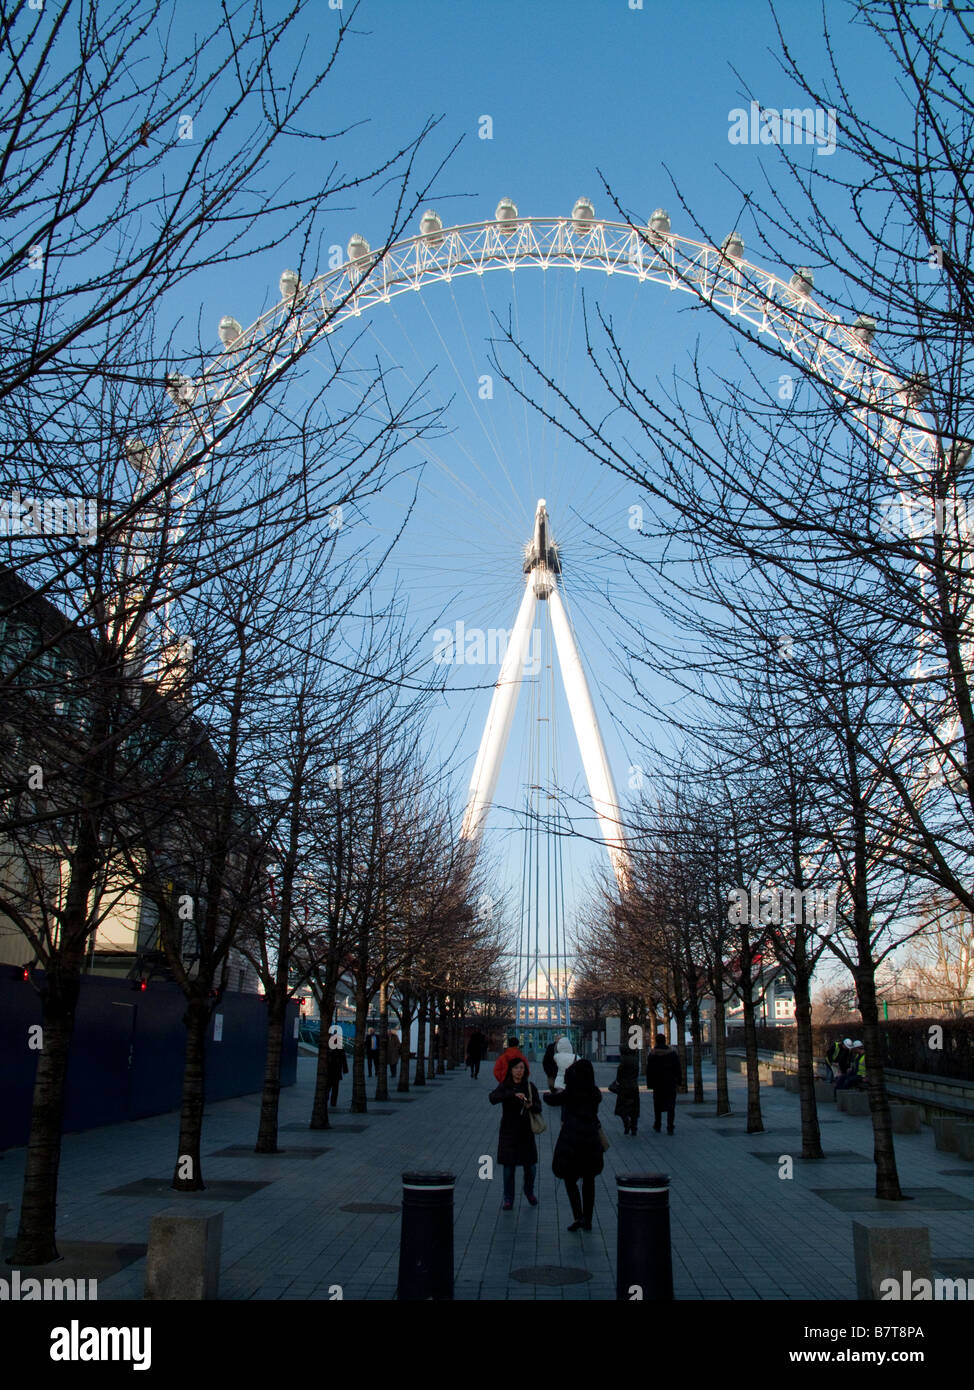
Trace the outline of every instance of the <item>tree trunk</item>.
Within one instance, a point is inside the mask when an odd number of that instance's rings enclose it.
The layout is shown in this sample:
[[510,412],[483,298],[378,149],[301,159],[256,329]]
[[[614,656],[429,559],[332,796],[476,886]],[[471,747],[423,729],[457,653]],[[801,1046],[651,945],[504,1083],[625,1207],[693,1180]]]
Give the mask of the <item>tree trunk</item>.
[[691,997],[689,1010],[693,1060],[694,1088],[693,1104],[704,1104],[704,1091],[702,1071],[703,1060],[700,1009],[700,1002],[699,997],[695,992]]
[[309,1128],[313,1130],[328,1129],[330,1125],[328,1114],[328,1099],[330,1088],[328,1082],[328,1031],[334,1011],[335,990],[333,989],[319,998],[320,1032],[314,1098]]
[[38,1056],[23,1186],[20,1220],[12,1259],[27,1264],[44,1264],[59,1258],[56,1246],[56,1207],[67,1071],[90,923],[88,906],[99,856],[98,821],[92,813],[80,815],[78,837],[61,923],[61,942],[48,961],[42,993],[42,1046]]
[[55,967],[47,976],[42,1011],[42,1047],[38,1055],[19,1226],[11,1262],[29,1265],[49,1263],[59,1258],[56,1242],[56,1215],[58,1176],[68,1061],[81,977],[65,971],[56,961]]
[[814,1062],[810,981],[805,973],[796,972],[794,983],[796,1012],[795,1012],[802,1136],[802,1159],[821,1159],[825,1157],[822,1149],[820,1128],[814,1091]]
[[186,1044],[177,1160],[172,1187],[180,1191],[204,1190],[205,1185],[202,1177],[200,1151],[205,1095],[205,1038],[210,1015],[209,999],[197,996],[189,998],[183,1021],[186,1027]]
[[278,1153],[278,1126],[280,1091],[280,1080],[284,1030],[287,1006],[287,989],[276,983],[267,990],[267,1009],[268,1025],[263,1086],[259,1127],[255,1150],[259,1153]]
[[412,1000],[408,986],[403,983],[400,998],[401,1052],[397,1088],[397,1092],[408,1092],[410,1088],[409,1070],[410,1066],[410,1041],[412,1021]]
[[716,1112],[718,1116],[731,1114],[727,1076],[725,1023],[725,1005],[722,982],[714,989],[714,1016],[713,1020],[714,1042],[714,1053],[716,1073]]
[[688,1082],[687,1053],[685,1036],[686,1032],[686,1010],[685,1005],[674,1006],[673,1015],[677,1026],[678,1034],[677,1048],[680,1064],[682,1081],[678,1089],[680,1093],[686,1094],[688,1090]]
[[856,974],[856,984],[863,1029],[867,1083],[874,1137],[874,1160],[876,1172],[876,1197],[887,1200],[906,1200],[899,1184],[882,1056],[878,1009],[875,986],[874,969],[871,962],[865,967],[860,967]]
[[437,1074],[444,1074],[446,1069],[445,1062],[447,1031],[446,996],[441,993],[437,998],[439,1023],[437,1051]]
[[380,987],[379,1002],[379,1018],[377,1064],[377,1073],[375,1095],[377,1101],[388,1101],[389,1053],[388,1047],[389,1037],[388,991],[384,982]]
[[428,994],[424,991],[420,996],[420,1006],[418,1018],[416,1067],[414,1077],[414,1086],[423,1086],[426,1082],[426,1034],[428,1011]]
[[759,1060],[757,1050],[756,1023],[752,983],[749,972],[742,982],[742,991],[747,1077],[747,1116],[746,1133],[764,1132],[760,1098]]
[[364,983],[356,984],[355,997],[355,1031],[353,1065],[353,1087],[351,1113],[367,1113],[366,1073],[366,1033],[368,1017],[368,999]]

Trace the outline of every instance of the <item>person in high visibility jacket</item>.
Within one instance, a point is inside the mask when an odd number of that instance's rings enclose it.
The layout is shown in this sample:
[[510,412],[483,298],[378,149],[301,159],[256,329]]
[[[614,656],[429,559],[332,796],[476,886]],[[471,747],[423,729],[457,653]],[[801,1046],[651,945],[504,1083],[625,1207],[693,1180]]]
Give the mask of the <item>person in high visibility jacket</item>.
[[866,1085],[866,1068],[864,1046],[861,1040],[851,1043],[851,1051],[849,1067],[844,1077],[836,1083],[837,1088],[860,1088]]
[[832,1071],[834,1080],[845,1076],[850,1066],[852,1041],[847,1038],[841,1041],[837,1039],[832,1042],[827,1051],[826,1059]]

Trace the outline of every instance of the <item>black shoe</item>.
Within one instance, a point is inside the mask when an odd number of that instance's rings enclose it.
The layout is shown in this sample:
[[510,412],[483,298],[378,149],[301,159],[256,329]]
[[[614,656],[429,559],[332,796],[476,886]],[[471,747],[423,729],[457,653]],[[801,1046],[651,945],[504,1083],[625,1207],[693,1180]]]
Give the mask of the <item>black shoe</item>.
[[637,1136],[637,1130],[634,1125],[629,1132],[633,1138]]
[[658,1122],[653,1124],[653,1128],[655,1132],[661,1132],[661,1124]]
[[670,1135],[674,1134],[674,1128],[672,1127],[668,1127],[666,1131],[668,1135]]
[[[567,1228],[570,1233],[578,1230],[585,1229],[585,1223],[580,1219],[579,1219],[572,1222]],[[587,1229],[591,1229],[590,1225]]]

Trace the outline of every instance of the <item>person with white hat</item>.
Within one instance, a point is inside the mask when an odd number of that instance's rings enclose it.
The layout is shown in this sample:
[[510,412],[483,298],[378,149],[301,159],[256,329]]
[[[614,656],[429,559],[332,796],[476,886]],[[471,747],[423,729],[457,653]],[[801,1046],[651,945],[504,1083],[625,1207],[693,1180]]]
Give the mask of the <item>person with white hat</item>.
[[837,1089],[861,1088],[865,1083],[865,1068],[864,1047],[861,1041],[848,1042],[849,1050],[849,1060],[846,1072],[835,1085]]
[[846,1038],[841,1041],[837,1039],[833,1040],[828,1049],[826,1059],[832,1074],[833,1083],[837,1085],[842,1084],[841,1080],[846,1074],[850,1065],[852,1045],[852,1039]]

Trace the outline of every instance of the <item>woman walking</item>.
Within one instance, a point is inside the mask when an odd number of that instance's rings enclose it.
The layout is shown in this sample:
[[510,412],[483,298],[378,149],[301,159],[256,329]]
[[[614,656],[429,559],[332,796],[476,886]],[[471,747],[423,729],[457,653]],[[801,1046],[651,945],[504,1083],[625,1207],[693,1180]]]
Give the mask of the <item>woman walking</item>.
[[[591,1230],[594,1210],[595,1177],[603,1171],[604,1161],[598,1110],[602,1097],[595,1080],[592,1063],[586,1059],[579,1059],[564,1074],[565,1089],[545,1093],[545,1103],[562,1107],[562,1126],[555,1148],[552,1165],[553,1175],[564,1180],[574,1219],[568,1231]],[[578,1185],[580,1180],[582,1185],[580,1196]]]
[[640,1079],[638,1054],[623,1044],[620,1050],[621,1059],[617,1071],[616,1080],[609,1089],[616,1094],[615,1115],[624,1121],[624,1134],[636,1136],[640,1107],[639,1083]]
[[513,1209],[516,1169],[519,1165],[524,1167],[524,1194],[531,1207],[539,1203],[534,1191],[538,1157],[536,1144],[530,1118],[532,1114],[540,1114],[542,1108],[538,1090],[527,1078],[527,1064],[523,1058],[513,1058],[508,1065],[505,1079],[489,1094],[491,1104],[501,1104],[503,1108],[500,1125],[497,1159],[504,1169],[504,1188],[503,1211]]

